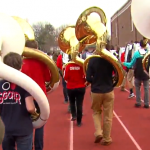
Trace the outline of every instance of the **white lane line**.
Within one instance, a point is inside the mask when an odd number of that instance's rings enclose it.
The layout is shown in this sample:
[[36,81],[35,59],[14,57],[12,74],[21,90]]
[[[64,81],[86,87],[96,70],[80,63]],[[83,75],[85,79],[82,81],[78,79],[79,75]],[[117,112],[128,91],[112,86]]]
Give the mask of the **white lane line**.
[[[70,146],[69,144],[69,150],[73,150],[73,122],[74,121],[70,121],[70,135],[69,140],[70,144],[69,142]],[[71,120],[72,116],[70,119]]]
[[113,112],[118,121],[121,125],[127,134],[134,144],[138,150],[142,150],[142,149],[136,141],[127,128],[118,116],[114,110]]

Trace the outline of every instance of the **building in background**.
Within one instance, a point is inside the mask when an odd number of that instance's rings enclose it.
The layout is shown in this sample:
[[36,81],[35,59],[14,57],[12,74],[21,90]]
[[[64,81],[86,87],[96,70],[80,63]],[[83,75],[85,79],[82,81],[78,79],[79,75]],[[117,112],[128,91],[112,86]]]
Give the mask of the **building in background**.
[[111,44],[115,46],[124,47],[126,44],[132,42],[130,41],[136,42],[134,41],[139,41],[141,40],[143,36],[138,32],[133,23],[131,15],[131,0],[129,0],[111,17]]

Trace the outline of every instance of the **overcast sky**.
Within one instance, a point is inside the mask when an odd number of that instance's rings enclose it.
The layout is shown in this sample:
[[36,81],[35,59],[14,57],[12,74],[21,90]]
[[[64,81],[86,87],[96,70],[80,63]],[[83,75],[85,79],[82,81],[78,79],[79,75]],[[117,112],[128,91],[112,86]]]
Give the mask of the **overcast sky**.
[[59,27],[63,24],[75,24],[79,16],[85,9],[90,7],[95,6],[102,8],[106,14],[108,21],[108,28],[110,32],[110,20],[111,16],[128,0],[0,0],[0,12],[10,14],[8,15],[14,16],[12,15],[18,16],[24,18],[28,18],[28,20],[31,25],[36,22],[40,21],[44,21],[49,22],[55,27]]

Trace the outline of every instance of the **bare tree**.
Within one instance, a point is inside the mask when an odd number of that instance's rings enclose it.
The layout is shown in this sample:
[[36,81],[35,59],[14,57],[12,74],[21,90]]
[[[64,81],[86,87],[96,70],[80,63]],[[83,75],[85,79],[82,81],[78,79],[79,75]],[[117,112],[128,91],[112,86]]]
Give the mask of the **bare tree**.
[[46,52],[49,51],[51,46],[56,46],[57,44],[55,38],[55,28],[49,23],[37,22],[39,23],[33,24],[33,27],[32,25],[35,34],[35,38],[38,42],[39,46],[39,50],[40,49]]

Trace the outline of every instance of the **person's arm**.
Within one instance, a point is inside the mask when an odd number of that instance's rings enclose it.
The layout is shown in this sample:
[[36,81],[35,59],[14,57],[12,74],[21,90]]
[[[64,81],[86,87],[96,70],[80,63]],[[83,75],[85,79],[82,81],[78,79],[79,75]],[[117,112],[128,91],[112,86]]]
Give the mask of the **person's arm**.
[[86,81],[90,83],[92,83],[93,72],[92,67],[92,63],[90,59],[89,61],[86,73]]
[[69,66],[67,65],[64,70],[63,77],[66,82],[68,81],[69,77]]
[[60,54],[57,59],[56,64],[57,65],[60,76],[63,77],[62,68],[62,56]]
[[62,70],[62,57],[63,56],[59,55],[56,62],[57,67],[61,70]]
[[32,95],[31,97],[27,92],[25,99],[26,106],[27,110],[31,115],[31,117],[32,121],[36,121],[38,119],[39,115],[40,114],[36,112],[36,109],[34,103]]
[[44,69],[43,73],[45,82],[49,82],[51,79],[51,73],[48,67],[46,66],[44,66],[43,69]]
[[35,105],[34,104],[33,97],[29,95],[25,97],[25,102],[27,110],[30,114],[34,114],[36,111]]
[[128,68],[132,68],[133,67],[135,63],[139,52],[137,52],[139,51],[135,52],[132,58],[131,62],[127,62],[121,63]]

